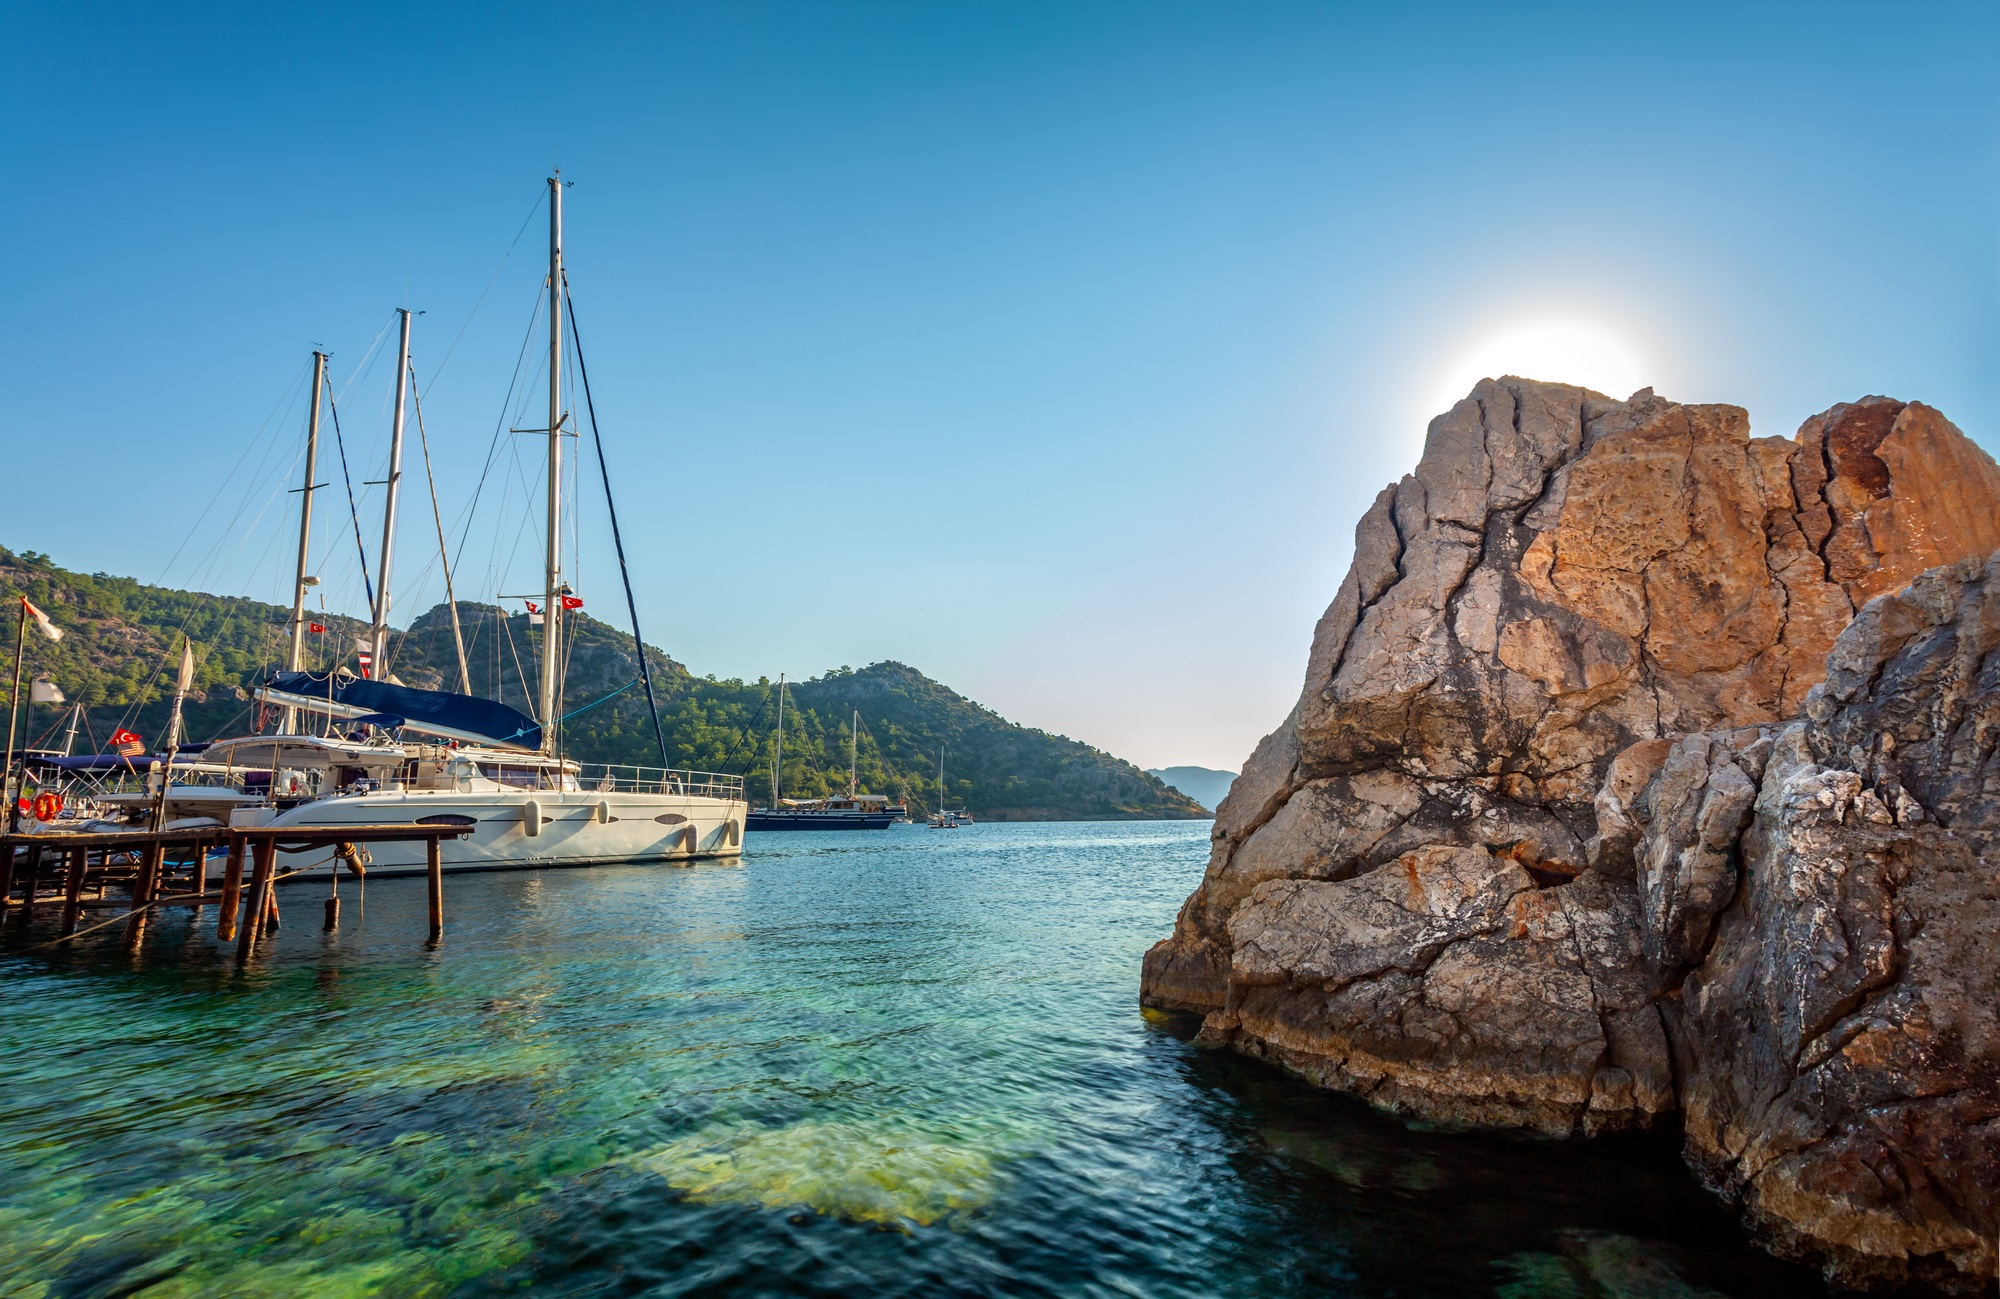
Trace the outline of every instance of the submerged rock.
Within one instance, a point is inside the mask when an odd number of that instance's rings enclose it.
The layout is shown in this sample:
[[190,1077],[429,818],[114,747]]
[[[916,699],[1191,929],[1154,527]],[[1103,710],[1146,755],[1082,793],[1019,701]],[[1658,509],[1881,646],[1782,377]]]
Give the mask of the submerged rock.
[[[1416,472],[1383,491],[1358,525],[1353,565],[1315,633],[1304,691],[1291,717],[1260,745],[1218,810],[1207,875],[1143,966],[1146,1004],[1207,1013],[1203,1036],[1415,1118],[1565,1136],[1654,1127],[1688,1106],[1691,1157],[1778,1239],[1786,1222],[1846,1210],[1778,1208],[1812,1198],[1722,1134],[1766,1124],[1798,1078],[1776,1010],[1755,996],[1852,967],[1808,1018],[1852,1014],[1887,969],[1865,944],[1836,958],[1825,944],[1796,968],[1765,969],[1756,953],[1793,943],[1799,924],[1849,925],[1839,908],[1866,905],[1887,917],[1902,889],[1977,858],[2000,817],[1984,765],[2000,726],[1934,734],[1940,708],[1906,698],[1924,682],[1977,709],[1983,658],[1943,646],[1945,594],[1912,595],[1928,613],[1872,611],[1843,639],[1857,608],[1935,567],[2000,549],[2000,468],[1931,408],[1871,397],[1813,418],[1793,440],[1753,438],[1740,408],[1678,405],[1645,391],[1622,403],[1578,388],[1512,379],[1485,382],[1433,425]],[[1818,850],[1782,827],[1778,782],[1867,753],[1870,789],[1830,795],[1883,842],[1858,851],[1876,900],[1858,903],[1847,872],[1774,892],[1741,868],[1753,842],[1777,859]],[[1845,1228],[1832,1226],[1784,1247],[1832,1258]],[[1938,1256],[1945,1238],[1905,1232],[1884,1249]],[[1991,1244],[1952,1255],[1947,1272],[1992,1268]],[[1727,989],[1698,1016],[1680,994],[1683,983]],[[1728,1078],[1703,1092],[1702,1060]],[[1700,1130],[1694,1092],[1714,1119]]]

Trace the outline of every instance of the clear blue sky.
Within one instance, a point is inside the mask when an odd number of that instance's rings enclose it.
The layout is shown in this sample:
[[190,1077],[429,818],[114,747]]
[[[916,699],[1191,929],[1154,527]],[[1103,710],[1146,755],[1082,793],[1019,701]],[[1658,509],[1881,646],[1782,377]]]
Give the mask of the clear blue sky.
[[[356,479],[382,477],[390,363],[360,364],[396,305],[418,308],[416,355],[447,519],[463,511],[491,439],[542,270],[541,216],[506,256],[553,163],[567,176],[572,277],[650,636],[698,671],[752,677],[901,658],[1008,714],[1149,764],[1237,765],[1295,698],[1311,630],[1346,565],[1354,518],[1416,456],[1425,419],[1529,330],[1584,342],[1528,349],[1543,378],[1651,383],[1673,398],[1744,404],[1758,432],[1789,435],[1807,414],[1872,391],[1932,402],[1991,450],[1999,433],[1994,6],[1407,7],[1258,4],[838,4],[135,7],[5,5],[8,304],[0,329],[9,482],[0,540],[75,567],[286,600],[300,372],[314,343],[330,349]],[[481,507],[460,577],[469,597],[530,588],[536,551],[519,476]],[[406,618],[441,595],[419,491],[404,513],[399,608]],[[334,603],[362,607],[338,496],[323,492],[319,548]],[[596,493],[586,496],[581,587],[601,617],[619,613]]]

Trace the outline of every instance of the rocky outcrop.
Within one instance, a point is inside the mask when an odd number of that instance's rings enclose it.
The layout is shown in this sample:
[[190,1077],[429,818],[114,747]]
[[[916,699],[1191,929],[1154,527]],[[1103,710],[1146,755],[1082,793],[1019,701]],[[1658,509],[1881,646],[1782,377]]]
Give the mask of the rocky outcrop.
[[[2000,556],[1937,570],[1868,605],[1834,647],[1826,681],[1809,696],[1805,718],[1779,735],[1737,850],[1742,892],[1719,916],[1705,959],[1663,999],[1679,1064],[1688,1157],[1715,1189],[1737,1199],[1781,1252],[1823,1260],[1833,1278],[1852,1285],[1927,1282],[1960,1289],[1993,1274],[2000,1201],[2000,887],[1993,851],[2000,785]],[[1684,827],[1658,825],[1650,835],[1665,856],[1693,840]]]
[[[1753,438],[1740,408],[1678,405],[1645,391],[1624,402],[1562,385],[1488,380],[1433,425],[1416,471],[1380,495],[1357,527],[1353,566],[1316,630],[1304,690],[1292,716],[1260,745],[1218,810],[1208,871],[1167,938],[1146,955],[1142,996],[1151,1005],[1204,1012],[1203,1039],[1258,1055],[1391,1110],[1435,1121],[1576,1135],[1654,1126],[1676,1112],[1677,1032],[1692,1031],[1674,994],[1722,951],[1755,892],[1742,885],[1743,845],[1762,823],[1774,764],[1797,748],[1783,724],[1848,680],[1834,644],[1870,597],[1902,588],[1925,569],[2000,548],[2000,469],[1929,407],[1872,397],[1816,416],[1793,439]],[[1713,1174],[1717,1187],[1762,1196],[1739,1159]],[[1897,780],[1901,798],[1924,800],[1914,777]],[[1885,703],[1840,744],[1859,744]]]

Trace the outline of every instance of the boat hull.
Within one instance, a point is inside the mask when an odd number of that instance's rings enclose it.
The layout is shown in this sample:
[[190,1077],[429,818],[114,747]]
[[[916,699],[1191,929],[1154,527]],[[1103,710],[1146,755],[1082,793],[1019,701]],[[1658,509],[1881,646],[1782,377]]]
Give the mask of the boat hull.
[[[260,818],[254,823],[277,827],[399,824],[467,817],[473,832],[462,839],[442,841],[442,870],[454,872],[625,864],[685,864],[696,860],[740,857],[747,804],[739,800],[648,793],[544,792],[525,800],[517,793],[465,793],[416,791],[375,793],[324,798]],[[370,844],[370,877],[422,874],[428,870],[423,845],[412,843]],[[334,864],[330,848],[279,856],[281,870],[310,872]]]
[[885,829],[898,819],[897,814],[888,812],[834,811],[772,811],[759,809],[748,813],[745,831],[783,830],[788,831],[871,830]]

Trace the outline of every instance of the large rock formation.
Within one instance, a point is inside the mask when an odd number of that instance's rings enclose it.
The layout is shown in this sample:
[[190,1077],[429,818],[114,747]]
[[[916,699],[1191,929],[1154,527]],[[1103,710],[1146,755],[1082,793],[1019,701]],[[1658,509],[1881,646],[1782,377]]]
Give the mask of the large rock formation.
[[[1799,742],[1779,726],[1800,713],[1857,607],[1928,569],[2000,548],[2000,469],[1931,408],[1874,397],[1815,416],[1794,439],[1752,438],[1742,409],[1674,404],[1645,391],[1622,403],[1577,388],[1508,379],[1486,382],[1433,424],[1417,471],[1380,495],[1357,528],[1354,563],[1315,634],[1304,691],[1291,717],[1259,747],[1218,811],[1209,870],[1168,938],[1146,955],[1142,996],[1151,1005],[1207,1012],[1203,1034],[1399,1112],[1435,1120],[1570,1135],[1652,1126],[1676,1110],[1676,1059],[1697,1050],[1696,1025],[1675,997],[1683,980],[1730,947],[1744,834],[1763,821],[1768,780],[1790,780]],[[1740,1151],[1707,1163],[1718,1186],[1755,1197],[1765,1220],[1792,1221],[1750,1169]],[[1918,785],[1903,780],[1900,797],[1924,802]],[[1796,1248],[1829,1251],[1817,1236]]]
[[[1707,1181],[1742,1205],[1782,1252],[1825,1260],[1833,1277],[1849,1284],[1956,1283],[1992,1274],[2000,1208],[2000,890],[1993,851],[2000,822],[2000,555],[1925,573],[1910,587],[1870,603],[1834,646],[1825,682],[1808,696],[1805,718],[1779,733],[1737,848],[1741,893],[1689,909],[1697,927],[1718,920],[1703,962],[1662,1000],[1679,1067],[1688,1157]],[[1682,827],[1654,823],[1645,864],[1676,861],[1693,839]]]

